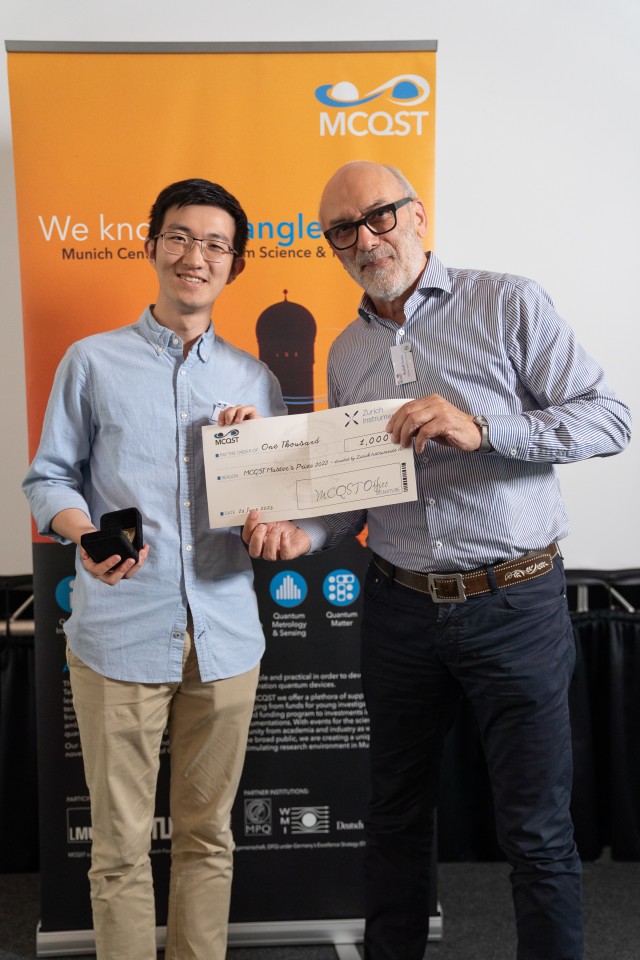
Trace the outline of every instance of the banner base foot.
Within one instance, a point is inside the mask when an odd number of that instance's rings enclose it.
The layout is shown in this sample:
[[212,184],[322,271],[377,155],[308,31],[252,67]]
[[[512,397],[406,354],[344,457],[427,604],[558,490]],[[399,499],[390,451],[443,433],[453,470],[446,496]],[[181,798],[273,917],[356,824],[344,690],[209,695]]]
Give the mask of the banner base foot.
[[361,960],[361,956],[356,945],[349,944],[349,945],[336,944],[335,949],[337,960]]
[[[346,919],[342,920],[249,922],[229,924],[229,947],[256,947],[295,944],[299,945],[328,944],[333,946],[338,960],[361,960],[357,945],[363,941],[364,923],[363,919]],[[43,931],[39,922],[36,933],[36,956],[44,957],[86,955],[95,953],[95,939],[92,930]],[[438,903],[437,914],[429,917],[429,941],[441,940],[443,935],[442,909]],[[155,932],[159,950],[164,947],[166,939],[166,927],[158,927]]]

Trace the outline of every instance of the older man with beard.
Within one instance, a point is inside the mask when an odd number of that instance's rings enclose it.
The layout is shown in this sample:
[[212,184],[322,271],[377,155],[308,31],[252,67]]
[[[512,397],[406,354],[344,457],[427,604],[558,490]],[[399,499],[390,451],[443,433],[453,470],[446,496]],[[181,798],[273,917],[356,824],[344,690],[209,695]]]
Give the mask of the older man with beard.
[[373,559],[366,579],[362,634],[362,681],[371,724],[371,798],[367,826],[365,960],[422,960],[428,936],[429,866],[442,748],[450,707],[462,688],[477,716],[492,785],[499,841],[510,863],[520,960],[583,960],[581,873],[569,808],[572,780],[571,740],[567,696],[575,655],[559,541],[569,532],[554,465],[621,452],[630,439],[630,413],[607,384],[600,366],[584,351],[544,290],[532,281],[511,275],[447,268],[423,246],[428,220],[416,192],[397,169],[356,161],[340,168],[326,185],[319,208],[324,235],[346,270],[364,290],[357,317],[332,345],[327,370],[332,407],[398,397],[399,408],[386,427],[394,442],[414,448],[418,501],[298,523],[263,524],[255,512],[248,517],[243,534],[251,555],[282,560],[331,546],[368,524]]

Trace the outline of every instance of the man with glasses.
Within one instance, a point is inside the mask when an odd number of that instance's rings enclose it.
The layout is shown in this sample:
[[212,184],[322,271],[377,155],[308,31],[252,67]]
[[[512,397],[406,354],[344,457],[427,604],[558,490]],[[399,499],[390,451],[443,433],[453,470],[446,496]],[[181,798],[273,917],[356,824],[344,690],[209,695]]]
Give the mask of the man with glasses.
[[[233,845],[230,814],[242,767],[264,641],[253,588],[251,564],[237,529],[210,530],[206,503],[201,428],[213,422],[224,429],[260,410],[273,416],[287,413],[277,380],[261,362],[217,336],[210,317],[218,295],[244,271],[248,220],[237,199],[216,183],[193,179],[166,186],[152,206],[145,252],[158,277],[158,296],[136,323],[86,338],[71,346],[57,370],[37,453],[24,484],[41,535],[78,544],[72,614],[66,624],[70,675],[91,801],[93,839],[90,884],[98,960],[154,960],[156,956],[156,920],[149,853],[159,761],[165,728],[169,730],[171,781],[172,857],[165,957],[174,960],[225,960]],[[140,510],[145,542],[137,557],[123,558],[118,551],[96,563],[80,545],[81,535],[95,531],[103,514],[134,507]]]
[[328,373],[331,407],[398,397],[399,408],[386,427],[395,442],[414,449],[418,501],[303,522],[265,524],[252,512],[243,531],[252,556],[284,560],[330,546],[367,525],[373,559],[367,576],[362,627],[362,681],[371,724],[371,803],[366,821],[365,892],[365,960],[422,960],[427,942],[429,915],[429,865],[443,740],[452,707],[462,689],[476,713],[491,779],[499,840],[510,863],[518,939],[518,960],[582,960],[583,950],[580,868],[569,809],[572,775],[567,695],[575,654],[558,541],[569,533],[553,464],[618,453],[629,443],[630,416],[539,285],[520,277],[448,268],[422,246],[428,228],[424,207],[411,186],[396,169],[358,161],[340,168],[325,187],[319,209],[324,235],[347,272],[364,290],[357,319],[342,332],[330,349]]

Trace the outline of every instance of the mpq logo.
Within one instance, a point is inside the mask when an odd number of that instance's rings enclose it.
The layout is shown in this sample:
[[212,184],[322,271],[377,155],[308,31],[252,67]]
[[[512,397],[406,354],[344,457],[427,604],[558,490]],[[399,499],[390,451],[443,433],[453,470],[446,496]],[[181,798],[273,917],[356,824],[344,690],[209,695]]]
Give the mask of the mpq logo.
[[[323,84],[315,90],[316,99],[324,106],[334,108],[343,108],[331,113],[320,112],[320,136],[343,136],[350,134],[356,136],[406,136],[413,132],[420,137],[424,131],[424,118],[429,116],[429,111],[410,109],[423,103],[430,96],[430,85],[425,78],[412,74],[407,74],[394,77],[362,96],[355,85],[349,81],[343,80],[336,84]],[[386,110],[377,110],[371,113],[363,110],[352,110],[381,98],[403,108],[392,113]]]

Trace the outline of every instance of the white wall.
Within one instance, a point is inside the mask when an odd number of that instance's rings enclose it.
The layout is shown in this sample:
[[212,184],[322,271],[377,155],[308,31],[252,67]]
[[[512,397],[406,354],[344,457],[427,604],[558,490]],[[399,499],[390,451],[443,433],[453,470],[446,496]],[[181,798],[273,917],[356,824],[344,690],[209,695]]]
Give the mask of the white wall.
[[[640,5],[637,0],[486,0],[325,0],[321,5],[297,0],[192,0],[187,4],[164,0],[0,0],[0,40],[141,41],[179,41],[438,40],[436,203],[437,207],[437,251],[446,263],[520,273],[538,279],[551,293],[560,312],[570,320],[583,343],[601,362],[620,395],[637,411],[639,395],[637,278],[640,274],[640,70]],[[24,365],[10,118],[5,65],[0,74],[0,266],[3,309],[0,387],[2,473],[0,480],[0,575],[31,571],[29,510],[18,488],[27,466]],[[563,467],[560,476],[574,531],[562,548],[571,567],[639,568],[638,443],[620,457]],[[28,261],[21,268],[37,274],[38,262]]]

